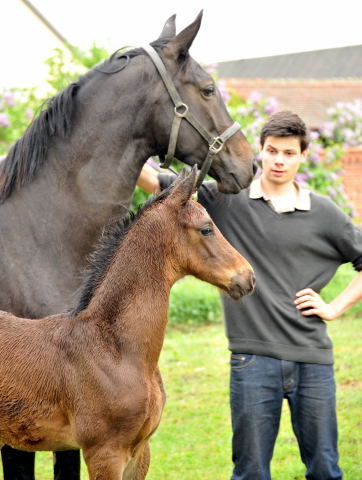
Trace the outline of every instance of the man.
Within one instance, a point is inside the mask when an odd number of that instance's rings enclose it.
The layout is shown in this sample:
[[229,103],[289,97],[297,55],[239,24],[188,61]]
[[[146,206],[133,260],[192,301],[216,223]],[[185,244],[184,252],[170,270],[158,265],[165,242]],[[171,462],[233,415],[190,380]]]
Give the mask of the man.
[[[262,130],[260,140],[263,170],[260,179],[254,180],[250,188],[230,197],[219,193],[214,182],[205,182],[199,190],[199,199],[224,235],[251,263],[256,273],[257,285],[255,293],[239,302],[223,297],[226,331],[231,352],[230,398],[233,434],[232,444],[234,468],[231,480],[270,480],[270,464],[278,431],[283,399],[288,399],[294,431],[298,441],[302,460],[307,468],[306,478],[316,480],[335,480],[343,478],[338,464],[337,432],[332,344],[326,333],[326,321],[334,320],[351,306],[362,299],[362,233],[340,209],[327,198],[299,187],[294,178],[300,164],[306,157],[308,145],[308,131],[302,120],[292,112],[279,112],[269,118]],[[325,303],[319,293],[332,277],[340,264],[352,262],[359,275],[329,304]],[[148,166],[141,174],[139,185],[148,191],[166,187],[171,181],[170,175],[155,175]]]

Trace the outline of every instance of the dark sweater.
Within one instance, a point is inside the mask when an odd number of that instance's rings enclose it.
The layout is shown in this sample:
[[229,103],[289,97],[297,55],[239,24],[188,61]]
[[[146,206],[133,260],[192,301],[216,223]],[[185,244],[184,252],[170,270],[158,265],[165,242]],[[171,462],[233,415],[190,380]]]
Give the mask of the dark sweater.
[[[362,233],[340,209],[326,197],[311,192],[311,209],[307,211],[296,211],[280,214],[276,213],[264,199],[249,199],[249,188],[236,195],[225,195],[218,193],[215,182],[205,182],[199,190],[199,201],[207,210],[215,223],[228,240],[251,264],[255,270],[257,287],[253,294],[238,301],[222,294],[226,329],[230,350],[237,353],[258,354],[293,361],[326,364],[333,363],[332,343],[326,332],[326,324],[319,316],[303,316],[296,308],[294,303],[296,291],[309,287],[318,292],[327,284],[342,263],[352,262],[356,270],[362,270]],[[160,175],[160,183],[162,189],[172,181],[171,175]]]

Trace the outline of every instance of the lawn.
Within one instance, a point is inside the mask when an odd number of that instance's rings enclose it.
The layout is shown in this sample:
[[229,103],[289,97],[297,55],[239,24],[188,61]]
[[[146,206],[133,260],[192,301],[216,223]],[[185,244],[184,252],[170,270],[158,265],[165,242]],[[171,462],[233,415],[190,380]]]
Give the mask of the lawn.
[[[161,424],[151,441],[152,460],[148,480],[225,480],[229,478],[231,469],[230,456],[230,425],[228,401],[228,353],[221,322],[198,327],[169,327],[160,361],[160,365],[168,397]],[[336,363],[336,376],[338,384],[338,406],[339,418],[341,466],[345,473],[345,480],[356,480],[361,478],[362,452],[362,436],[360,408],[362,401],[361,344],[360,340],[361,320],[352,316],[330,323],[329,331],[335,345]],[[299,458],[296,442],[291,430],[288,411],[285,404],[281,428],[276,447],[272,467],[273,480],[304,480],[304,468]],[[36,459],[36,480],[52,480],[52,453],[39,453]],[[88,479],[86,468],[82,465],[82,479]]]

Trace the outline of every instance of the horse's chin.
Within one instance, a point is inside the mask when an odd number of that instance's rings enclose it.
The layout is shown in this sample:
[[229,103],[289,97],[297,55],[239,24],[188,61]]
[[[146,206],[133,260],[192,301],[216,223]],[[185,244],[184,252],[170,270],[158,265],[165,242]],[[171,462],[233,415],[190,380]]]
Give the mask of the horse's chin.
[[230,174],[227,179],[221,178],[223,179],[217,179],[217,187],[220,192],[226,194],[236,194],[249,186],[252,180],[252,176],[251,176],[244,180],[237,177],[232,174]]
[[248,173],[244,171],[239,175],[234,174],[236,173],[231,172],[226,175],[221,174],[217,171],[211,171],[210,169],[210,174],[214,177],[217,182],[217,187],[220,192],[226,194],[236,194],[249,186],[253,178],[253,172],[252,170]]
[[219,182],[218,180],[217,185],[218,191],[225,194],[235,194],[239,193],[242,189],[246,187],[241,187],[240,185],[236,183],[232,184],[228,182],[229,183],[223,182]]

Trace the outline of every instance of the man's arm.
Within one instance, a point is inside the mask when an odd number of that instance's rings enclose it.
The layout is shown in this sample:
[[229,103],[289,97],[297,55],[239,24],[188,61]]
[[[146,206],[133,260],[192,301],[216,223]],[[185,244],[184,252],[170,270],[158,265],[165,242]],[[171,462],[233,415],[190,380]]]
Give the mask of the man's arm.
[[[351,307],[358,302],[362,300],[362,270],[357,275],[343,291],[331,302],[329,304],[325,303],[319,294],[310,288],[304,289],[296,293],[297,299],[295,300],[296,308],[303,311],[300,312],[305,316],[316,315],[327,321],[334,320]],[[302,310],[307,308],[307,310]]]
[[139,177],[137,181],[137,186],[139,187],[147,193],[151,193],[152,194],[156,193],[160,193],[160,189],[159,176],[158,172],[153,168],[147,164],[145,164],[142,169]]

